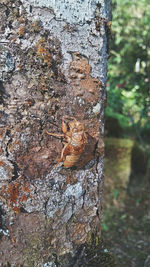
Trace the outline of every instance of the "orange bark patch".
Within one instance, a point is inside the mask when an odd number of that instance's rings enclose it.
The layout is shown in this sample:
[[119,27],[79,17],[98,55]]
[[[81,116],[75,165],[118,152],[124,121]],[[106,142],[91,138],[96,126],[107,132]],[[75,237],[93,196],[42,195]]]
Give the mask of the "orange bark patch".
[[19,184],[11,184],[8,188],[7,190],[9,197],[10,202],[15,203],[16,203],[19,196]]
[[0,161],[0,166],[3,166],[4,164],[4,162],[2,161]]
[[85,79],[81,80],[81,85],[82,89],[86,90],[93,94],[94,94],[97,89],[99,85],[99,81],[97,79],[93,78],[90,76],[86,77]]
[[39,56],[40,60],[41,58],[43,62],[49,66],[51,66],[52,62],[52,58],[49,48],[46,43],[46,40],[43,38],[41,38],[37,44],[37,51],[36,53],[38,58]]
[[82,96],[87,102],[91,102],[91,101],[96,103],[98,99],[101,83],[98,79],[94,78],[90,75],[91,70],[91,66],[89,64],[88,59],[83,56],[79,53],[78,52],[73,54],[73,61],[71,62],[70,69],[70,77],[72,81],[72,85],[73,89],[72,91],[75,96]]
[[86,58],[80,57],[80,54],[76,53],[74,55],[74,60],[72,61],[70,69],[76,72],[77,73],[81,73],[86,75],[90,74],[91,68],[89,64],[88,65],[88,60]]
[[30,192],[29,188],[25,187],[27,186],[22,185],[22,189],[21,187],[22,191],[29,193]]
[[19,29],[19,32],[18,33],[20,37],[23,37],[25,33],[25,29],[22,25]]
[[[21,180],[17,182],[13,182],[8,185],[7,188],[5,185],[2,189],[0,193],[0,196],[6,200],[8,204],[8,205],[11,209],[17,213],[20,212],[20,208],[22,207],[23,203],[27,201],[27,199],[29,196],[30,190],[25,182],[20,178]],[[22,186],[21,183],[24,183]]]
[[13,210],[17,213],[21,212],[20,211],[20,208],[16,206],[12,208],[14,209]]

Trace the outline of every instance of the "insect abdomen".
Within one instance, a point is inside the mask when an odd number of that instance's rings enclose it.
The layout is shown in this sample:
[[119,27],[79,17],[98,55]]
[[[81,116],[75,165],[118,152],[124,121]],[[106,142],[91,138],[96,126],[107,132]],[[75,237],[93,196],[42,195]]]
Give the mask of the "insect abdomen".
[[69,168],[75,165],[75,164],[78,160],[80,158],[81,154],[77,154],[79,155],[70,155],[66,156],[66,157],[63,163],[65,168]]

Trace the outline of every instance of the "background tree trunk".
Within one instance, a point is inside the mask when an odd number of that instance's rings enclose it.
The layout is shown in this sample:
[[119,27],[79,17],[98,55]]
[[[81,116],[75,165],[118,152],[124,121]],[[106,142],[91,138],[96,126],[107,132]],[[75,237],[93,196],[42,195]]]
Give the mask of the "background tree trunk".
[[[99,0],[71,1],[62,0],[58,1],[36,0],[2,0],[0,4],[0,97],[0,120],[1,124],[0,133],[1,148],[0,171],[0,259],[3,264],[8,262],[13,266],[20,264],[27,266],[80,266],[79,259],[86,245],[97,241],[101,232],[101,207],[103,191],[103,147],[105,90],[107,63],[107,33],[110,17],[110,1]],[[55,164],[60,156],[62,145],[61,140],[47,135],[44,131],[61,132],[61,120],[64,115],[73,116],[85,125],[88,137],[88,142],[79,162],[73,168],[65,169],[61,163],[55,170]]]

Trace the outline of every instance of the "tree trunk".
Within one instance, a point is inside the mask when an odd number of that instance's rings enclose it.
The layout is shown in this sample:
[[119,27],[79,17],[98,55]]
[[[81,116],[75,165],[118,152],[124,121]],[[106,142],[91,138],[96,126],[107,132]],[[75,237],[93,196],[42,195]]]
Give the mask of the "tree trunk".
[[[105,93],[107,62],[107,33],[110,17],[110,1],[99,0],[72,1],[63,0],[59,1],[35,0],[1,0],[0,7],[0,33],[1,37],[0,46],[0,120],[1,124],[0,133],[1,148],[0,173],[0,256],[2,265],[8,262],[13,266],[20,264],[24,266],[81,266],[79,261],[87,244],[98,243],[101,233],[101,214],[103,189],[104,185],[103,168],[104,145],[103,144]],[[74,118],[84,124],[87,140],[85,148],[80,155],[79,160],[75,162],[71,168],[65,168],[62,161],[57,167],[55,165],[60,157],[63,146],[61,139],[48,135],[46,131],[57,133],[61,133],[61,119],[66,115]]]

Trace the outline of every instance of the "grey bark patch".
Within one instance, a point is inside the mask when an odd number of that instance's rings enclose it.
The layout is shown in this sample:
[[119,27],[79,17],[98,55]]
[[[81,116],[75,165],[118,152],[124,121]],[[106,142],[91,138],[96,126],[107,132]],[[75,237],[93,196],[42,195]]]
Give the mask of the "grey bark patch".
[[0,43],[0,80],[3,80],[3,72],[10,72],[14,70],[15,66],[15,61],[14,57],[7,46],[5,45],[1,45]]
[[94,18],[94,14],[95,8],[98,4],[101,7],[103,7],[103,1],[95,0],[80,0],[76,1],[72,0],[55,0],[51,1],[47,0],[38,0],[32,1],[34,0],[28,0],[28,2],[25,0],[22,1],[25,3],[29,3],[35,7],[40,7],[40,8],[44,7],[48,8],[53,9],[54,13],[55,13],[56,19],[68,22],[69,23],[82,24],[86,22],[92,22],[90,21]]

